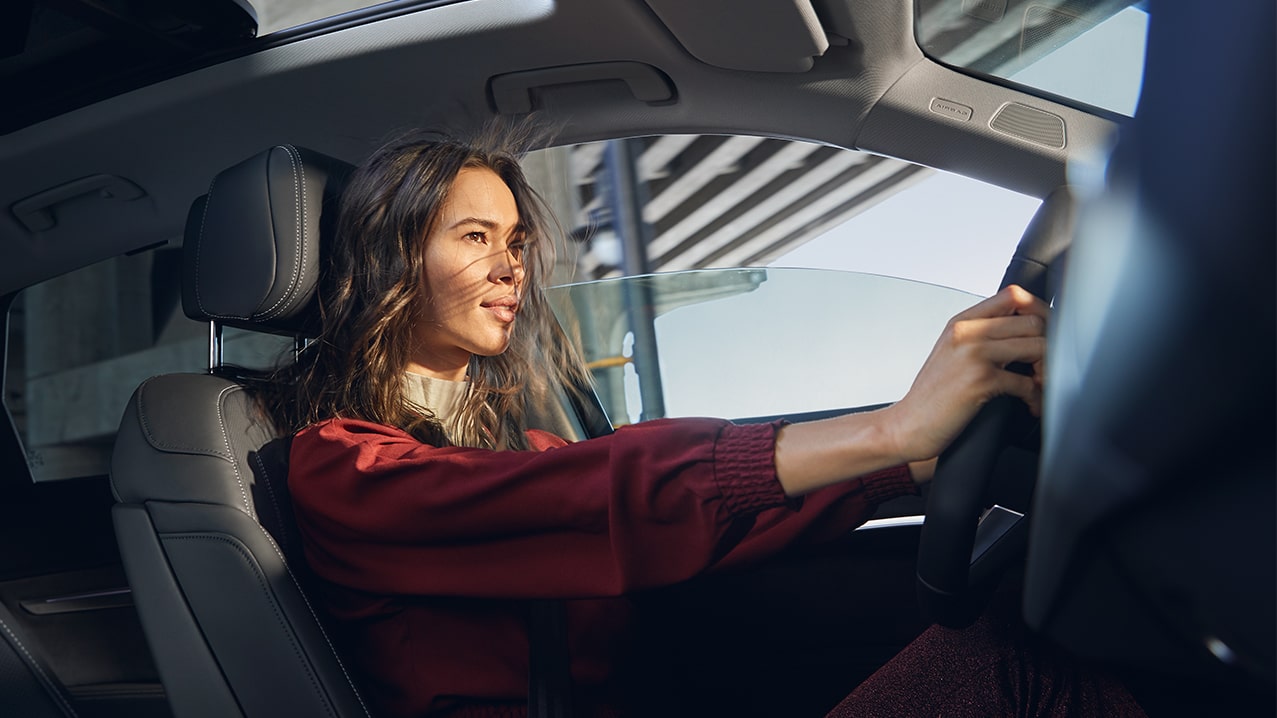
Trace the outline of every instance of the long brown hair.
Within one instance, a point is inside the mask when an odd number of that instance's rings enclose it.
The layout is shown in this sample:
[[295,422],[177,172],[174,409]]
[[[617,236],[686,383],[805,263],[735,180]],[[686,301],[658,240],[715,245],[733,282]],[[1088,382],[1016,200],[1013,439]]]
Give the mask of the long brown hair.
[[[554,399],[554,386],[585,387],[587,373],[574,350],[563,340],[541,286],[554,264],[555,236],[562,231],[524,175],[518,158],[535,138],[530,126],[491,125],[468,140],[439,133],[414,133],[385,144],[352,174],[342,195],[334,239],[321,283],[320,300],[323,323],[321,333],[292,365],[277,371],[263,402],[279,428],[290,432],[333,417],[361,419],[401,428],[426,443],[500,449],[527,449],[525,405]],[[404,395],[403,384],[413,332],[429,299],[424,290],[424,245],[462,168],[491,169],[505,182],[514,196],[526,238],[522,259],[524,274],[519,313],[508,349],[500,355],[470,359],[469,386],[457,412],[445,427],[429,408],[411,404]]]

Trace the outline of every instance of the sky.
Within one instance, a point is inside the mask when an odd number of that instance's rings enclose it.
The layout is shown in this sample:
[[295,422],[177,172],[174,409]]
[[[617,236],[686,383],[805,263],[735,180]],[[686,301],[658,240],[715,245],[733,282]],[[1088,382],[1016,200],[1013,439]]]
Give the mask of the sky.
[[1007,261],[1041,200],[953,174],[936,172],[772,262],[774,267],[820,267],[895,276],[953,288],[984,296],[995,293]]

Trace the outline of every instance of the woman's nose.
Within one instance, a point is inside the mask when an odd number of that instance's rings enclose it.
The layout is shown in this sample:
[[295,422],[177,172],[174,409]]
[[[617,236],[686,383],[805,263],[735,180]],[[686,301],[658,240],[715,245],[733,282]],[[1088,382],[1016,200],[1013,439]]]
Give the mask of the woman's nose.
[[524,269],[522,263],[514,251],[507,249],[498,255],[497,260],[494,264],[490,277],[494,282],[508,284],[520,284],[524,277]]

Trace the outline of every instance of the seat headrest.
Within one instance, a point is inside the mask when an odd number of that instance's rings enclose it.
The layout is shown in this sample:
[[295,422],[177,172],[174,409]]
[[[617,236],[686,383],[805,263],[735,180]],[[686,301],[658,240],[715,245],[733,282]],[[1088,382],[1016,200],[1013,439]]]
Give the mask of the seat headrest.
[[320,329],[316,293],[319,279],[321,251],[333,229],[340,190],[353,167],[345,162],[289,145],[277,145],[217,174],[207,194],[194,202],[185,229],[183,260],[183,307],[187,316],[198,321],[215,320],[229,326],[283,334],[312,336]]

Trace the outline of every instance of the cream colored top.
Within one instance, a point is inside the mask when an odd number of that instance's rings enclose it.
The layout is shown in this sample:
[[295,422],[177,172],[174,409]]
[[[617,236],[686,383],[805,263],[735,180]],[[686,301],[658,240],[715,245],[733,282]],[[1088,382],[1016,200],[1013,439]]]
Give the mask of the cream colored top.
[[430,410],[438,421],[446,427],[458,410],[468,388],[468,381],[452,381],[434,378],[406,371],[404,378],[404,386],[405,396],[411,403]]

